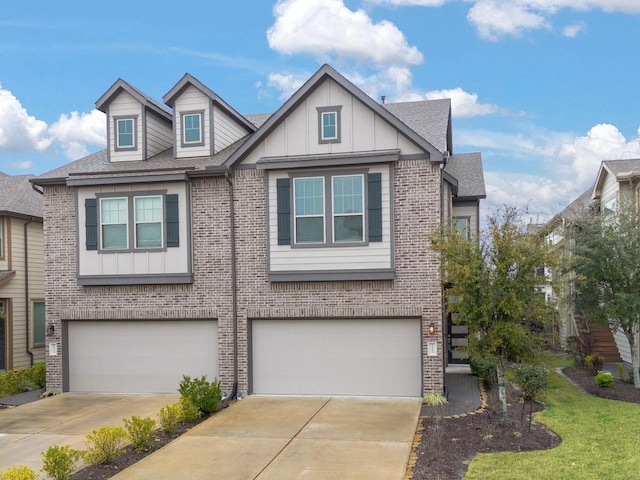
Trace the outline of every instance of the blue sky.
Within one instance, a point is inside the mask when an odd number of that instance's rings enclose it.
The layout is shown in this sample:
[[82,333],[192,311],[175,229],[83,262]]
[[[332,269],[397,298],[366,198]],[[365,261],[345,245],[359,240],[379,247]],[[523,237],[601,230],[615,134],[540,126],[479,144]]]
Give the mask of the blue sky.
[[95,110],[95,101],[120,77],[158,101],[188,71],[243,114],[272,112],[324,62],[332,65],[374,98],[385,95],[388,102],[452,97],[455,153],[482,151],[488,195],[484,212],[505,204],[528,207],[531,218],[542,221],[560,210],[592,184],[602,159],[640,158],[640,97],[637,86],[640,75],[640,2],[633,0],[288,0],[229,2],[192,1],[187,4],[162,2],[48,2],[33,0],[26,9],[20,2],[6,2],[0,13],[0,170],[9,174],[40,174],[105,147],[104,115]]

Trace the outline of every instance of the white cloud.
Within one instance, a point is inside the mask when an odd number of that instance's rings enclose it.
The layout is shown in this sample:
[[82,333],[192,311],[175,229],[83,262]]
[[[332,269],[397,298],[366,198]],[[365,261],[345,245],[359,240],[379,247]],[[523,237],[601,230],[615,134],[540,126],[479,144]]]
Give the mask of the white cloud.
[[520,36],[523,31],[550,27],[544,16],[538,11],[532,11],[531,5],[516,2],[497,0],[479,0],[469,11],[467,17],[468,21],[474,25],[482,38],[489,40],[496,40],[502,35]]
[[[415,46],[409,46],[403,33],[391,22],[384,20],[376,23],[362,10],[353,11],[346,7],[343,0],[279,0],[274,8],[276,20],[266,33],[271,48],[285,54],[311,54],[324,61],[332,56],[340,58],[352,58],[374,65],[406,65],[423,63],[423,56]],[[338,39],[336,32],[341,32]]]
[[478,94],[474,93],[468,93],[459,87],[454,89],[450,89],[427,92],[424,97],[428,100],[450,98],[452,106],[452,115],[456,117],[471,117],[503,113],[507,112],[494,104],[478,103]]
[[87,145],[94,145],[102,147],[106,146],[106,117],[104,113],[94,109],[89,113],[79,113],[74,111],[69,114],[62,114],[56,122],[52,124],[49,130],[62,147],[67,157],[74,160],[85,156],[89,153]]
[[0,84],[0,150],[15,152],[28,151],[44,151],[50,146],[52,141],[48,134],[46,122],[37,119],[28,113],[11,91],[4,89]]
[[582,22],[574,24],[565,26],[562,31],[563,36],[570,38],[574,38],[580,33],[586,30],[586,25]]
[[281,92],[280,97],[281,100],[285,100],[295,93],[309,77],[309,76],[305,74],[300,75],[288,74],[273,73],[269,74],[267,84],[271,87],[275,88]]
[[14,169],[21,170],[28,170],[32,168],[33,162],[29,160],[28,160],[23,161],[7,162],[7,166],[8,166]]

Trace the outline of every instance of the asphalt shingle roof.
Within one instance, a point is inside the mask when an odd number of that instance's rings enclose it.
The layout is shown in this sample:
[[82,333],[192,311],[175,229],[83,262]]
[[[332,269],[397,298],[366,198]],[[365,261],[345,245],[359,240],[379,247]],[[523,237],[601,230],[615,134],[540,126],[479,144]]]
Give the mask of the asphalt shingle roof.
[[617,176],[622,173],[640,173],[640,159],[625,159],[621,160],[607,160],[602,162],[609,170],[613,174]]
[[0,176],[0,212],[4,212],[41,218],[43,214],[42,197],[40,194],[33,190],[29,180],[35,177],[33,175],[11,176],[2,173]]
[[447,138],[450,115],[451,104],[450,99],[432,100],[412,102],[391,103],[383,104],[383,107],[393,114],[415,132],[425,139],[440,151],[443,152],[448,149]]
[[482,158],[480,153],[468,153],[464,154],[459,154],[451,155],[446,164],[445,171],[458,180],[458,198],[466,198],[471,197],[486,198],[486,193],[482,162]]

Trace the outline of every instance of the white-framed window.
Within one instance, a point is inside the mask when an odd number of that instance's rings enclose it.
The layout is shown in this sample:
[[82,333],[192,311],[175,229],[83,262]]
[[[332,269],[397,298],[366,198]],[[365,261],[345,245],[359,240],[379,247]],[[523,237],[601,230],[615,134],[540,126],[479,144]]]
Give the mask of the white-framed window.
[[453,217],[452,221],[453,225],[453,228],[461,234],[462,234],[465,239],[470,239],[470,217]]
[[125,196],[115,198],[100,198],[100,227],[101,247],[105,250],[124,250],[128,249],[128,200]]
[[617,210],[617,199],[618,198],[614,197],[602,203],[602,217],[604,221],[607,221],[616,214]]
[[203,143],[203,112],[183,113],[182,116],[182,143],[185,145],[195,145]]
[[44,301],[32,301],[32,318],[33,346],[42,346],[45,344],[46,326],[45,303]]
[[317,107],[318,117],[318,129],[319,143],[339,143],[341,140],[341,106],[333,106],[329,107]]
[[131,117],[115,119],[116,135],[116,149],[136,149],[135,118]]
[[335,243],[346,242],[364,242],[364,175],[343,175],[332,177],[333,225],[333,240]]
[[324,186],[325,177],[304,177],[294,179],[294,216],[295,220],[294,227],[295,243],[325,243]]
[[162,196],[146,196],[144,197],[134,197],[135,244],[136,248],[158,248],[162,247],[163,232],[162,227],[163,219],[162,200]]
[[364,209],[365,205],[364,186],[365,174],[356,174],[327,175],[310,177],[297,177],[293,179],[294,217],[294,244],[334,244],[363,243],[365,239]]

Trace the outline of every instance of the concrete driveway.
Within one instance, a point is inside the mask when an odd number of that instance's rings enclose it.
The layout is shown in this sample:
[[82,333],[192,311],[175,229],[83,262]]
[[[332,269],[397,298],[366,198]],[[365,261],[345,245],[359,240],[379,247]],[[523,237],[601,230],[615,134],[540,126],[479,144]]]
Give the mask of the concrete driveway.
[[10,409],[0,409],[0,471],[22,464],[26,465],[38,472],[42,466],[41,453],[53,445],[69,445],[77,449],[83,449],[85,445],[85,438],[92,430],[105,426],[123,426],[122,419],[135,415],[143,417],[149,416],[155,418],[158,411],[164,405],[174,403],[178,400],[179,395],[124,395],[102,394],[78,394],[67,393],[35,401],[31,403]]
[[160,479],[173,480],[177,478],[202,479],[246,480],[335,479],[402,480],[404,476],[420,411],[420,399],[372,398],[267,397],[250,396],[219,412],[170,444],[117,475],[113,480]]

